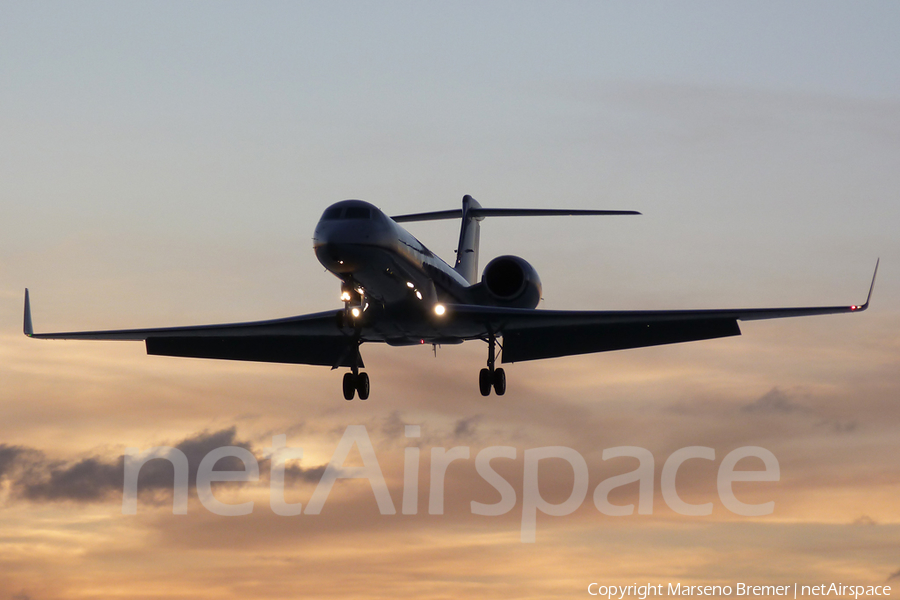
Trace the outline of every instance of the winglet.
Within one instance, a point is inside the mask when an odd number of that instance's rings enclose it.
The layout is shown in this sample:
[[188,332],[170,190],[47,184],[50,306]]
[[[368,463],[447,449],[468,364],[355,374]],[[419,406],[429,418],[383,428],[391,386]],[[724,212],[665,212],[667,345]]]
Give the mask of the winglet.
[[863,305],[859,307],[859,310],[864,310],[868,307],[873,291],[878,268],[880,262],[880,258],[876,259],[876,264],[866,301]]
[[30,305],[29,292],[27,288],[25,289],[24,312],[24,320],[23,329],[25,336],[32,337],[33,333],[33,329],[32,322]]

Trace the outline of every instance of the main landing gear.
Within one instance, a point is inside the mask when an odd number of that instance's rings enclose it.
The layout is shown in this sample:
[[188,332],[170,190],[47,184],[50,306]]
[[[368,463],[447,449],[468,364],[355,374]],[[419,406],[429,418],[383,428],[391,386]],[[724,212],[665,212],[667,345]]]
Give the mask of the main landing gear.
[[368,400],[370,389],[370,384],[368,374],[364,372],[360,372],[355,367],[352,372],[345,373],[343,379],[343,394],[345,399],[349,401],[353,399],[355,394],[358,394],[360,400]]
[[495,368],[496,356],[496,348],[499,344],[497,343],[495,334],[491,333],[488,338],[489,352],[487,363],[487,368],[480,369],[479,378],[479,389],[482,396],[489,396],[492,388],[498,396],[504,395],[506,390],[506,380],[505,373],[503,368]]

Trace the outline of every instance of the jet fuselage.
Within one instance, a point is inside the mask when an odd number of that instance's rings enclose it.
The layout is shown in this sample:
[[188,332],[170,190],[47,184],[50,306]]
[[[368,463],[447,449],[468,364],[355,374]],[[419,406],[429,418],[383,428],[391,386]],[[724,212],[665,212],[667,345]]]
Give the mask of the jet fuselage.
[[411,234],[372,204],[358,200],[346,200],[332,205],[325,210],[315,229],[313,240],[314,251],[321,264],[344,283],[344,288],[364,290],[366,301],[384,305],[423,304],[429,308],[438,303],[467,303],[470,297],[468,281],[438,256],[433,253]]

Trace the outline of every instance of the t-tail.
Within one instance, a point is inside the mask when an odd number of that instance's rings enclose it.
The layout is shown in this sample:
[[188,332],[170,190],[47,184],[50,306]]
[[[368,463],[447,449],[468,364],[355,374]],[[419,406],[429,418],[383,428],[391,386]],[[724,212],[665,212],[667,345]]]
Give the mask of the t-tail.
[[603,210],[502,208],[483,208],[471,195],[464,195],[461,209],[410,214],[390,217],[396,222],[407,222],[461,218],[461,227],[454,268],[461,275],[472,285],[476,283],[478,275],[480,223],[485,217],[508,216],[564,216],[587,215],[641,215],[637,211]]
[[464,195],[462,202],[461,215],[462,219],[454,269],[472,285],[477,281],[478,273],[480,230],[480,222],[484,217],[477,214],[479,209],[483,209],[479,203],[469,195]]

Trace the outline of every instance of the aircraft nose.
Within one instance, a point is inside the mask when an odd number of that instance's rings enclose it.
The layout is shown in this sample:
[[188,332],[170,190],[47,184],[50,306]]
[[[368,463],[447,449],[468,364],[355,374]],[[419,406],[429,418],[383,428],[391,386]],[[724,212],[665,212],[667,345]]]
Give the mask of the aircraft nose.
[[321,264],[331,272],[343,274],[352,273],[360,269],[365,259],[366,247],[371,245],[370,235],[357,226],[344,226],[344,224],[324,224],[317,228],[314,237],[314,251]]
[[356,272],[372,260],[373,253],[376,249],[392,247],[395,236],[388,220],[382,216],[375,208],[368,205],[346,204],[340,203],[328,208],[316,227],[313,239],[314,250],[318,259],[326,269],[336,274],[346,274]]
[[360,246],[334,243],[323,243],[315,246],[314,250],[317,258],[325,268],[334,273],[346,274],[355,272],[360,269],[362,263],[361,250]]
[[364,244],[371,243],[376,232],[370,222],[352,221],[320,221],[316,228],[314,235],[314,245],[331,245]]

